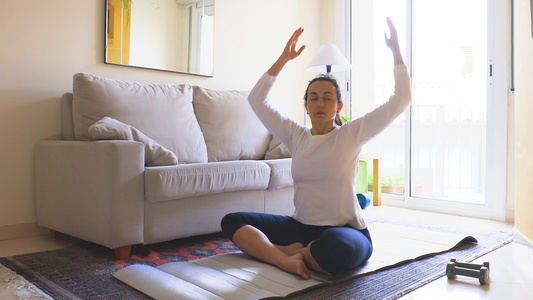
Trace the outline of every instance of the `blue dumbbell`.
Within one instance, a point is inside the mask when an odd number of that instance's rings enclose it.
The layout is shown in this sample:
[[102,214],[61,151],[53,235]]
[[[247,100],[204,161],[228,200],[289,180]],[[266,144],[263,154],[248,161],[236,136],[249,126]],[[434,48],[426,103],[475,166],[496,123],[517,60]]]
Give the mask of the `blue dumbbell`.
[[357,196],[358,201],[362,209],[364,209],[370,205],[370,199],[368,195],[364,193],[358,193]]

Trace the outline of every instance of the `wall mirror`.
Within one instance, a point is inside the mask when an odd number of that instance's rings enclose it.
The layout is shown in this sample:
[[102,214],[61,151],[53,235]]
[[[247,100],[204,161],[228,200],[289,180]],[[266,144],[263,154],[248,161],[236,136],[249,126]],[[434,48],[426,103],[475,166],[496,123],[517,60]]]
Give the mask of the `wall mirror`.
[[185,73],[207,76],[213,76],[214,0],[106,0],[106,34],[105,63]]

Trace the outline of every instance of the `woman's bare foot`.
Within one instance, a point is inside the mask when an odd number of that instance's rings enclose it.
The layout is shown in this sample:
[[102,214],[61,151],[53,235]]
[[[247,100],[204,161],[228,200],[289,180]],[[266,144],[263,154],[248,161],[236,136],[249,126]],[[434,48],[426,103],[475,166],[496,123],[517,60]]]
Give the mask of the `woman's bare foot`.
[[297,254],[290,256],[287,257],[287,259],[278,265],[279,268],[290,273],[296,274],[307,280],[307,279],[311,278],[310,272],[305,263],[303,255],[304,254],[298,253]]
[[301,250],[305,248],[305,246],[301,243],[297,242],[289,245],[283,246],[275,245],[279,250],[286,254],[290,256],[300,253]]
[[[236,231],[233,236],[233,241],[237,247],[239,247],[241,251],[261,260],[276,266],[283,270],[291,273],[300,275],[303,279],[310,279],[310,272],[306,265],[303,253],[296,253],[292,255],[286,254],[275,245],[270,242],[266,235],[253,226],[245,225]],[[295,244],[287,246],[284,250],[291,252],[298,252],[297,250],[301,245]]]

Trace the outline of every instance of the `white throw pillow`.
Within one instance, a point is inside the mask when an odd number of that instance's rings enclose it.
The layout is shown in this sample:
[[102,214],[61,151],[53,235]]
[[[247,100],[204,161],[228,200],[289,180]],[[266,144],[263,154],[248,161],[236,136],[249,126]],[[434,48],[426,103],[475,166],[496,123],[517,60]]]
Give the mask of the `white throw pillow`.
[[135,128],[131,126],[109,117],[104,117],[89,127],[88,131],[92,138],[96,140],[128,140],[142,142],[145,146],[145,162],[146,166],[153,166],[176,165],[178,162],[178,158],[174,153],[160,145],[158,143],[151,139]]
[[258,118],[252,109],[248,101],[249,92],[239,91],[210,90],[201,87],[195,86],[193,104],[198,122],[202,130],[207,147],[208,155],[208,161],[224,161],[245,159],[252,160],[263,159],[269,143],[271,135]]
[[106,116],[119,120],[137,129],[177,155],[180,163],[196,163],[207,162],[207,152],[201,129],[195,117],[192,102],[192,87],[188,85],[155,84],[149,85],[104,78],[85,73],[74,74],[73,87],[73,113],[74,131],[76,140],[91,140],[88,130],[89,126]]
[[265,154],[265,160],[274,159],[290,158],[291,154],[286,145],[283,144],[278,140],[274,137],[272,137],[272,139],[269,144],[269,147]]

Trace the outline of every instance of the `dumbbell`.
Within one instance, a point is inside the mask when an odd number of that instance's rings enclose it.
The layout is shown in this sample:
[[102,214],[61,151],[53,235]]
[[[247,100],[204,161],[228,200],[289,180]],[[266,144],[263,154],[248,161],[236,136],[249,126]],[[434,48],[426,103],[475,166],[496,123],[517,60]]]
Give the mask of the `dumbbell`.
[[459,262],[454,258],[453,258],[449,260],[451,261],[449,262],[454,262],[458,267],[470,269],[481,269],[481,267],[486,267],[488,270],[489,268],[489,262],[483,262],[483,264],[481,265],[477,264],[473,264],[469,263]]
[[446,274],[449,279],[455,279],[456,275],[460,275],[469,277],[478,278],[480,283],[480,284],[484,285],[488,280],[489,276],[489,262],[485,262],[481,265],[477,264],[474,264],[458,262],[453,257],[447,265]]

